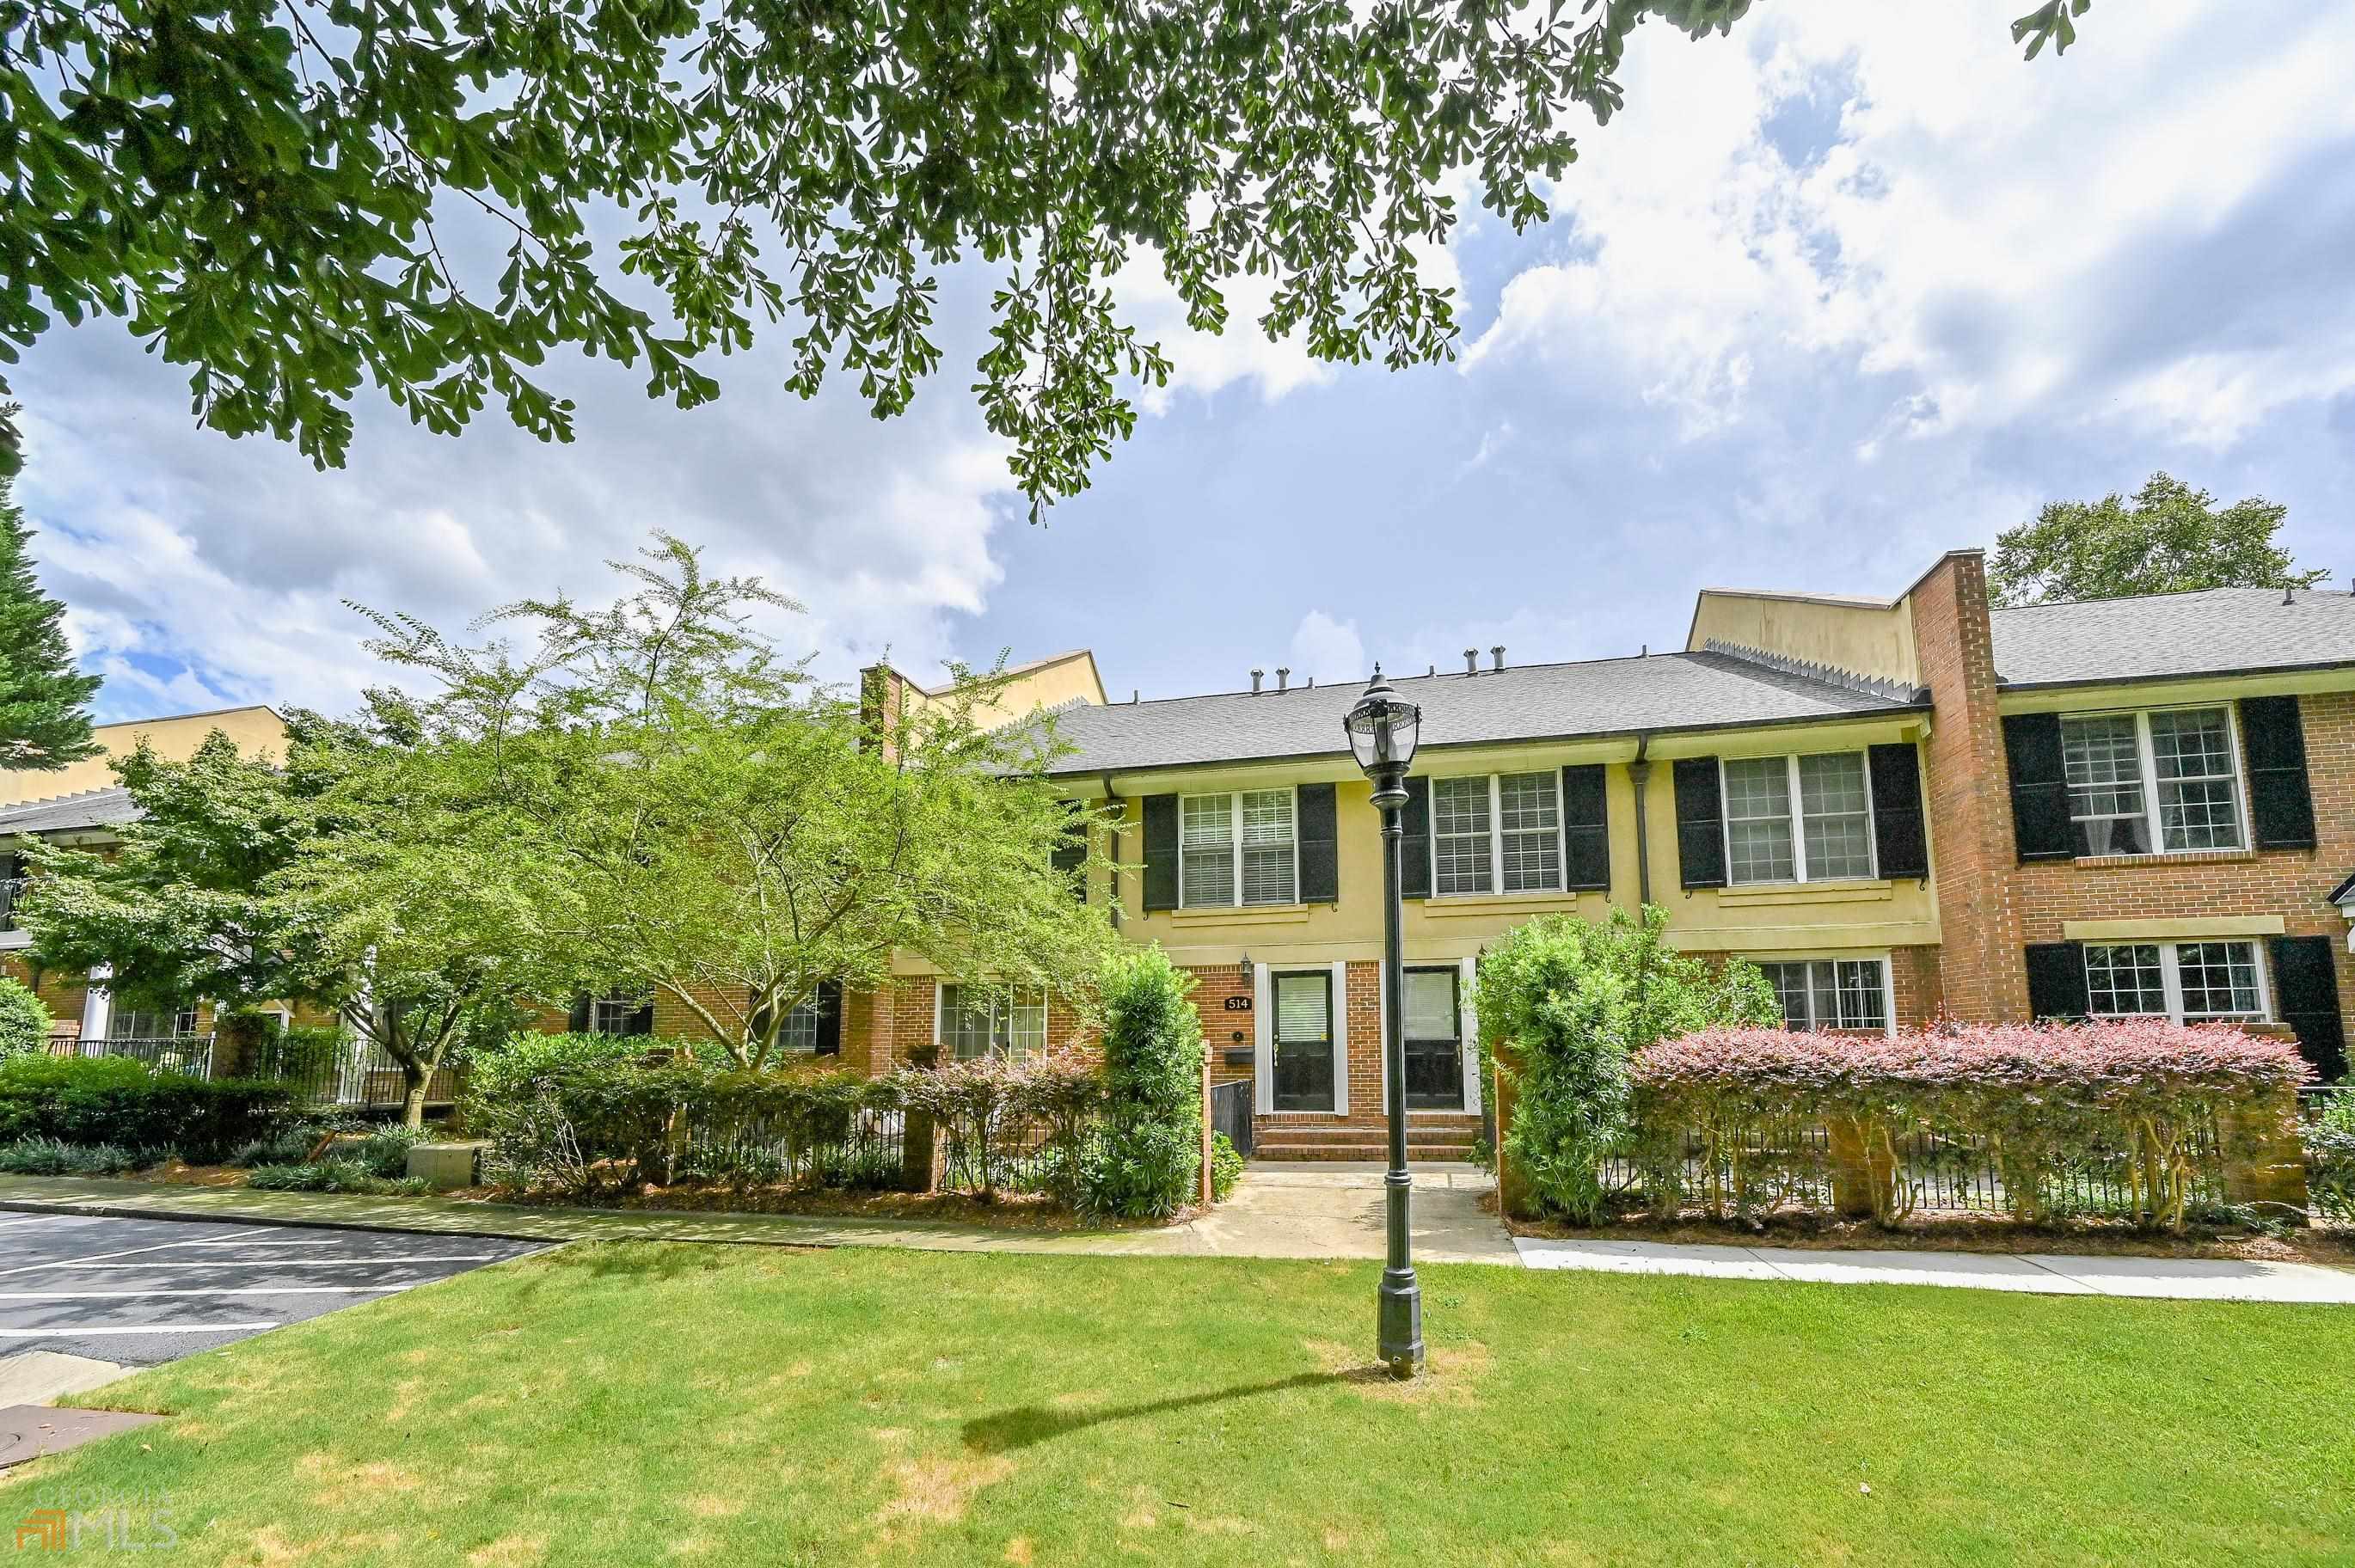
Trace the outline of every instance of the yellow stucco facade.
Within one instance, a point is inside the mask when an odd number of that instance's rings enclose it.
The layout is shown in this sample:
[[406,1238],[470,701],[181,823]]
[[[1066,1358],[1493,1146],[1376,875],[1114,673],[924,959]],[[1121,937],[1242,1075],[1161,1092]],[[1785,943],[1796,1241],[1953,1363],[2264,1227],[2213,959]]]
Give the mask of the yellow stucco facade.
[[252,706],[94,726],[93,735],[103,754],[53,771],[0,771],[0,806],[49,799],[110,787],[116,783],[109,760],[129,753],[144,738],[161,758],[185,762],[216,729],[228,735],[244,755],[256,757],[282,755],[285,748],[285,720],[267,706]]

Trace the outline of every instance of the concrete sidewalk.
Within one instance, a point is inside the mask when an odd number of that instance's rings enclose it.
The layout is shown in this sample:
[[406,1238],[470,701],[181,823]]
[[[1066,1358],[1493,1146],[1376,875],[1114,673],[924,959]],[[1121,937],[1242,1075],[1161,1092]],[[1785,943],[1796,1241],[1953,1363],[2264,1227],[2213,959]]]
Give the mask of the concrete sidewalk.
[[2355,1305],[2355,1270],[2294,1263],[2051,1253],[1992,1253],[1919,1251],[1805,1249],[1587,1240],[1514,1239],[1522,1263],[1529,1268],[1837,1284],[1884,1284],[1947,1286],[2041,1294]]
[[[1383,1249],[1381,1167],[1348,1165],[1284,1167],[1261,1164],[1246,1172],[1232,1200],[1199,1220],[1174,1226],[1028,1232],[932,1221],[730,1213],[710,1214],[503,1204],[438,1197],[392,1198],[177,1186],[102,1179],[0,1176],[0,1211],[243,1221],[368,1230],[393,1230],[543,1241],[685,1242],[824,1247],[885,1246],[917,1250],[1129,1256],[1231,1256],[1379,1259]],[[1413,1235],[1418,1256],[1428,1261],[1519,1262],[1500,1223],[1477,1206],[1488,1179],[1466,1165],[1417,1168]]]

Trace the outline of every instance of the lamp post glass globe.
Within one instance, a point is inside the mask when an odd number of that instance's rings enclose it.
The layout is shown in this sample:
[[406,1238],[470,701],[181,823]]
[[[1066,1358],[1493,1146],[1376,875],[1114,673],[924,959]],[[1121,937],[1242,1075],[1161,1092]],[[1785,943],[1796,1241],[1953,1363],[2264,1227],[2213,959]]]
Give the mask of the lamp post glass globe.
[[1377,667],[1374,678],[1345,719],[1345,728],[1356,763],[1377,786],[1373,803],[1385,810],[1403,802],[1403,778],[1414,754],[1419,735],[1420,710],[1417,705],[1401,699]]
[[1373,680],[1343,721],[1354,758],[1374,785],[1372,803],[1381,814],[1384,895],[1383,1041],[1389,1160],[1385,1178],[1387,1258],[1378,1292],[1377,1341],[1380,1359],[1397,1378],[1412,1377],[1424,1361],[1419,1284],[1411,1262],[1409,1207],[1412,1179],[1407,1169],[1404,1098],[1402,917],[1401,876],[1401,808],[1409,798],[1403,783],[1418,740],[1420,715],[1418,706],[1400,699],[1377,667]]

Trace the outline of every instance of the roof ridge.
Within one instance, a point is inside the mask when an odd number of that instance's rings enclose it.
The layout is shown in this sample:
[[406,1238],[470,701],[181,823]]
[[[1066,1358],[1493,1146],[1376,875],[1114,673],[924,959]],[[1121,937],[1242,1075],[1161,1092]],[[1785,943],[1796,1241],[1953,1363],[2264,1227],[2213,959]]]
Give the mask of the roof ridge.
[[[2261,584],[2224,584],[2205,588],[2064,600],[2047,600],[2027,604],[1989,606],[1990,614],[2026,611],[2177,599],[2222,592],[2281,592],[2283,589]],[[2294,592],[2344,598],[2355,597],[2355,590],[2305,586]]]
[[[1547,660],[1508,665],[1501,670],[1487,667],[1476,672],[1441,670],[1421,676],[1393,675],[1387,677],[1401,687],[1410,682],[1449,681],[1474,676],[1482,680],[1527,672],[1620,663],[1657,662],[1665,659],[1693,657],[1693,650],[1676,649],[1655,653],[1609,656],[1582,659]],[[1178,694],[1128,701],[1113,700],[1102,706],[1111,709],[1232,698],[1279,698],[1297,696],[1305,692],[1340,690],[1373,678],[1370,674],[1360,677],[1346,677],[1319,687],[1297,683],[1283,689],[1269,688],[1255,692],[1246,688]]]
[[1922,688],[1871,676],[1821,662],[1808,660],[1711,637],[1705,642],[1703,649],[1783,674],[1813,680],[1869,696],[1900,701],[1918,700]]

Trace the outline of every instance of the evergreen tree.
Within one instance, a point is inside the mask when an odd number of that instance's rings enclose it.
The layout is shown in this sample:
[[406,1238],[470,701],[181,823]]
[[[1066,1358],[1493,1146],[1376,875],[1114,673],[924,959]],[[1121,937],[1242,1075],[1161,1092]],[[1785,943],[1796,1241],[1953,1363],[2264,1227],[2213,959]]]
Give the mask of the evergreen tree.
[[0,770],[54,770],[98,753],[86,706],[101,686],[101,677],[79,673],[61,625],[64,605],[43,592],[35,578],[28,547],[31,535],[11,496],[9,481],[0,477]]

